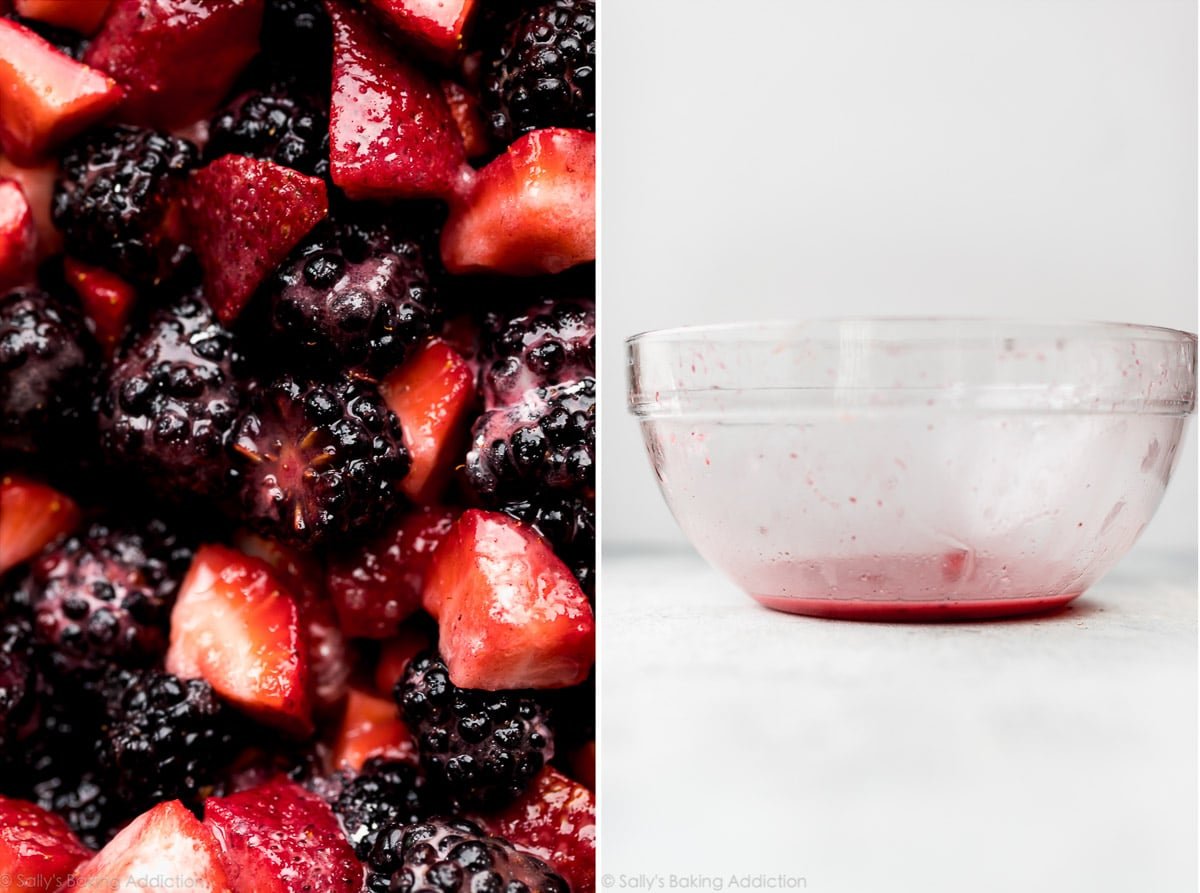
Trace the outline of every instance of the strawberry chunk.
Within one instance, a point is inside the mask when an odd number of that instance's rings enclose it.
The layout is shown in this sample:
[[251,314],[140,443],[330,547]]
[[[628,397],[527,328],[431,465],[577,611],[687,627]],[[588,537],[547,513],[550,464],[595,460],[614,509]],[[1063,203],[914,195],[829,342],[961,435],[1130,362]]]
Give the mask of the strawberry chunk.
[[372,757],[383,756],[417,763],[416,743],[409,729],[400,717],[399,708],[391,697],[380,697],[365,691],[352,688],[347,699],[346,710],[333,749],[331,762],[334,769],[348,768],[356,772]]
[[96,855],[78,868],[67,884],[67,890],[105,890],[148,889],[204,891],[208,893],[232,893],[220,857],[218,846],[210,831],[178,800],[161,803],[136,819],[123,830]]
[[62,246],[62,235],[52,221],[50,208],[55,180],[58,173],[57,161],[50,161],[31,167],[24,167],[14,164],[11,159],[0,157],[0,177],[11,178],[19,185],[27,201],[32,214],[36,233],[36,254],[38,261],[59,252]]
[[69,497],[46,485],[13,475],[2,475],[0,479],[0,575],[37,554],[47,545],[73,530],[80,520],[80,510]]
[[126,88],[126,97],[120,115],[129,122],[170,129],[210,114],[229,90],[239,73],[257,52],[264,0],[121,0],[114,0],[101,28],[88,49],[84,61],[110,75]]
[[21,16],[56,26],[69,29],[85,35],[93,34],[99,27],[110,5],[110,0],[14,0],[15,11]]
[[381,391],[389,407],[400,419],[405,440],[412,462],[409,473],[402,482],[401,489],[413,502],[428,503],[442,492],[455,464],[460,460],[467,437],[471,411],[476,399],[475,376],[465,360],[443,341],[432,340],[385,378],[381,385]]
[[394,47],[378,32],[365,11],[342,0],[326,0],[334,23],[335,44],[330,128],[331,178],[352,199],[448,197],[461,191],[471,172],[465,160],[462,138],[439,84],[408,62],[399,58]]
[[14,180],[0,177],[0,291],[27,282],[32,277],[36,254],[36,232],[32,211],[21,186]]
[[207,296],[219,318],[228,325],[235,319],[263,280],[329,211],[324,181],[267,161],[236,155],[226,155],[192,174],[185,195],[187,218],[203,269]]
[[0,149],[18,164],[31,164],[48,151],[107,115],[121,101],[122,91],[116,82],[88,65],[73,60],[29,29],[11,20],[0,19]]
[[91,855],[91,851],[80,842],[62,818],[31,803],[0,796],[0,880],[0,889],[14,888],[37,890],[55,890],[67,879],[78,864]]
[[90,320],[97,339],[111,357],[124,333],[136,299],[136,291],[133,286],[115,274],[102,268],[86,264],[68,256],[64,261],[64,274],[67,281],[77,293],[84,311]]
[[396,634],[401,624],[419,608],[430,558],[453,524],[455,513],[445,508],[423,507],[398,519],[363,546],[332,556],[329,562],[328,588],[345,634],[352,637],[385,638]]
[[307,645],[297,601],[264,561],[220,545],[201,546],[180,589],[171,619],[171,641],[166,660],[167,670],[183,679],[204,678],[223,697],[263,722],[302,736],[312,732]]
[[520,798],[500,813],[482,818],[482,822],[491,833],[507,838],[519,848],[538,856],[551,864],[568,883],[573,893],[595,893],[595,875],[596,816],[594,798],[590,790],[567,778],[552,768],[546,767]]
[[453,682],[459,687],[491,690],[566,687],[584,682],[594,659],[594,619],[590,605],[572,573],[535,532],[507,515],[472,509],[464,513],[435,552],[427,574],[423,604],[439,621],[439,647]]
[[474,6],[474,0],[368,0],[393,30],[430,51],[434,56],[444,59],[450,58],[462,48],[464,31],[467,20]]
[[454,204],[440,239],[444,265],[452,273],[494,272],[511,275],[557,273],[595,258],[595,134],[581,130],[547,129],[525,134],[479,172],[470,199]]
[[211,798],[206,801],[204,823],[220,844],[224,864],[234,893],[355,893],[362,888],[363,873],[330,808],[321,798],[292,782],[281,779],[223,798]]
[[458,127],[463,140],[466,158],[475,159],[487,155],[491,148],[488,129],[477,97],[456,81],[445,80],[441,84],[452,115]]
[[[382,697],[391,698],[396,684],[403,675],[410,661],[418,654],[428,649],[432,643],[432,636],[426,628],[426,623],[414,620],[403,625],[396,636],[383,643],[375,674],[375,684],[377,693]],[[422,614],[421,621],[426,620]]]

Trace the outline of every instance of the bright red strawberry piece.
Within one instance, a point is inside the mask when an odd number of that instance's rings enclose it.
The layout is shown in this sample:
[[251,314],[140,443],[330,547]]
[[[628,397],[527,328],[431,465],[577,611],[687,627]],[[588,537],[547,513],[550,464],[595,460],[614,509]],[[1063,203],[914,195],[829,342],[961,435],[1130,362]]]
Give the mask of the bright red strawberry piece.
[[363,872],[331,809],[321,798],[292,782],[281,779],[225,798],[211,798],[206,801],[204,822],[222,847],[224,864],[234,893],[358,893],[362,886]]
[[423,616],[414,619],[402,625],[397,635],[382,644],[375,675],[376,692],[382,697],[391,698],[397,682],[403,675],[409,663],[416,655],[429,648],[432,643],[432,638]]
[[70,58],[29,29],[7,18],[0,21],[0,149],[17,164],[30,164],[54,147],[104,117],[121,101],[122,91],[116,82],[93,68]]
[[345,713],[333,748],[331,763],[334,769],[347,768],[356,772],[372,757],[380,756],[417,762],[417,746],[412,734],[401,718],[397,704],[391,697],[380,697],[368,692],[352,688],[347,699]]
[[110,5],[110,0],[14,0],[15,11],[22,16],[59,27],[65,28],[87,35],[94,33],[100,25]]
[[456,513],[445,508],[422,507],[394,521],[380,534],[363,545],[331,557],[327,576],[328,588],[345,633],[349,637],[385,638],[396,634],[402,622],[421,607],[421,598],[430,557],[451,528]]
[[223,697],[263,722],[303,736],[312,731],[307,644],[297,602],[266,562],[220,545],[201,546],[180,589],[171,618],[171,641],[165,663],[168,671],[184,679],[203,678]]
[[204,270],[207,297],[222,322],[229,324],[235,319],[263,280],[329,211],[324,181],[267,161],[228,154],[192,174],[186,192],[186,213],[196,250]]
[[183,125],[211,113],[229,90],[238,74],[258,51],[258,39],[263,13],[262,0],[115,0],[83,60],[113,77],[127,89],[120,116],[129,122],[167,128]]
[[64,258],[64,274],[67,281],[77,293],[84,311],[92,323],[96,338],[110,356],[125,333],[130,314],[136,299],[136,291],[133,286],[115,274],[102,268],[86,264],[73,258]]
[[389,407],[400,419],[406,445],[412,461],[411,468],[401,485],[403,492],[416,503],[428,503],[442,492],[455,464],[464,452],[471,412],[476,397],[475,376],[465,360],[444,342],[433,339],[385,378],[381,385],[381,391]]
[[439,84],[399,56],[397,49],[380,34],[365,11],[342,0],[326,0],[334,23],[335,45],[330,129],[331,177],[351,199],[448,197],[462,191],[470,170],[465,161],[462,139]]
[[50,487],[15,475],[2,475],[0,479],[0,575],[37,554],[48,544],[70,532],[79,523],[80,510],[70,498]]
[[76,837],[64,819],[31,803],[0,796],[0,889],[56,890],[81,861],[92,854]]
[[216,842],[209,830],[178,800],[161,803],[136,819],[123,830],[96,855],[79,867],[68,882],[66,890],[189,890],[207,893],[232,893]]
[[452,114],[462,136],[466,157],[472,159],[487,155],[490,150],[489,131],[477,98],[462,85],[454,81],[447,80],[442,82],[443,91]]
[[426,577],[424,603],[427,610],[439,619],[439,647],[455,686],[490,690],[563,687],[583,683],[594,660],[594,620],[590,604],[571,572],[535,532],[507,515],[471,509],[464,513],[435,552]]
[[452,273],[493,272],[512,275],[554,274],[595,258],[595,134],[581,130],[549,129],[525,134],[479,172],[470,198],[453,206],[440,240],[444,265]]
[[36,231],[32,212],[21,186],[14,180],[0,177],[0,291],[28,281],[32,277],[36,254]]
[[32,213],[36,234],[36,255],[39,260],[59,252],[62,247],[62,235],[52,221],[50,207],[58,165],[57,161],[50,161],[31,167],[20,167],[7,158],[0,157],[0,177],[11,178],[20,186]]
[[589,790],[547,766],[520,799],[500,813],[482,818],[483,823],[492,833],[509,840],[519,848],[538,856],[551,864],[568,883],[573,893],[593,893],[595,885],[596,816],[594,798]]
[[368,0],[395,32],[428,49],[432,54],[443,59],[449,59],[462,48],[464,28],[474,5],[474,0]]

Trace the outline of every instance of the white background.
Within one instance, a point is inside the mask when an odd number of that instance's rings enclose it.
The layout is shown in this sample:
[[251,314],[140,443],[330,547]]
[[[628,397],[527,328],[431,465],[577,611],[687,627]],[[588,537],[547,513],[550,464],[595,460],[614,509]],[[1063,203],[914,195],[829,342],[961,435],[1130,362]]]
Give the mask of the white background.
[[[886,314],[990,315],[1121,320],[1196,330],[1196,7],[1184,0],[602,0],[603,500],[604,548],[683,542],[656,489],[633,421],[624,411],[624,336],[650,328],[738,319]],[[1196,435],[1192,432],[1166,498],[1141,547],[1196,548]]]

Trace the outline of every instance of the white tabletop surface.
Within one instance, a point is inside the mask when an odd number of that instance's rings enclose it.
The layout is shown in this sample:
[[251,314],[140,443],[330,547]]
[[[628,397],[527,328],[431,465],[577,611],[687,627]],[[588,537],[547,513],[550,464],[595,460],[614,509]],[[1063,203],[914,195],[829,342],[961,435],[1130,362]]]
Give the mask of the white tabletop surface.
[[757,606],[690,553],[628,554],[605,552],[602,581],[601,748],[602,886],[616,890],[731,890],[748,881],[761,890],[808,890],[822,893],[1048,891],[1169,893],[1197,891],[1197,587],[1195,554],[1136,552],[1068,610],[1051,617],[950,625],[896,625],[825,621],[775,613]]

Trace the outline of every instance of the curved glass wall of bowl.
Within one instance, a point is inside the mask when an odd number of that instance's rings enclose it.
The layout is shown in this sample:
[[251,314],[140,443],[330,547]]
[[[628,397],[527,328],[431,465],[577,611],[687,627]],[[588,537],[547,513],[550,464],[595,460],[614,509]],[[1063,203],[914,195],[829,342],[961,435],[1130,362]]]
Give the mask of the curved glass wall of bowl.
[[661,330],[628,338],[629,399],[665,499],[685,534],[705,559],[761,603],[783,611],[840,618],[929,620],[1010,615],[1059,608],[1086,590],[1129,550],[1156,510],[1169,480],[1196,396],[1196,336],[1170,329],[1106,323],[1059,324],[945,319],[870,319],[798,323],[760,323]]

